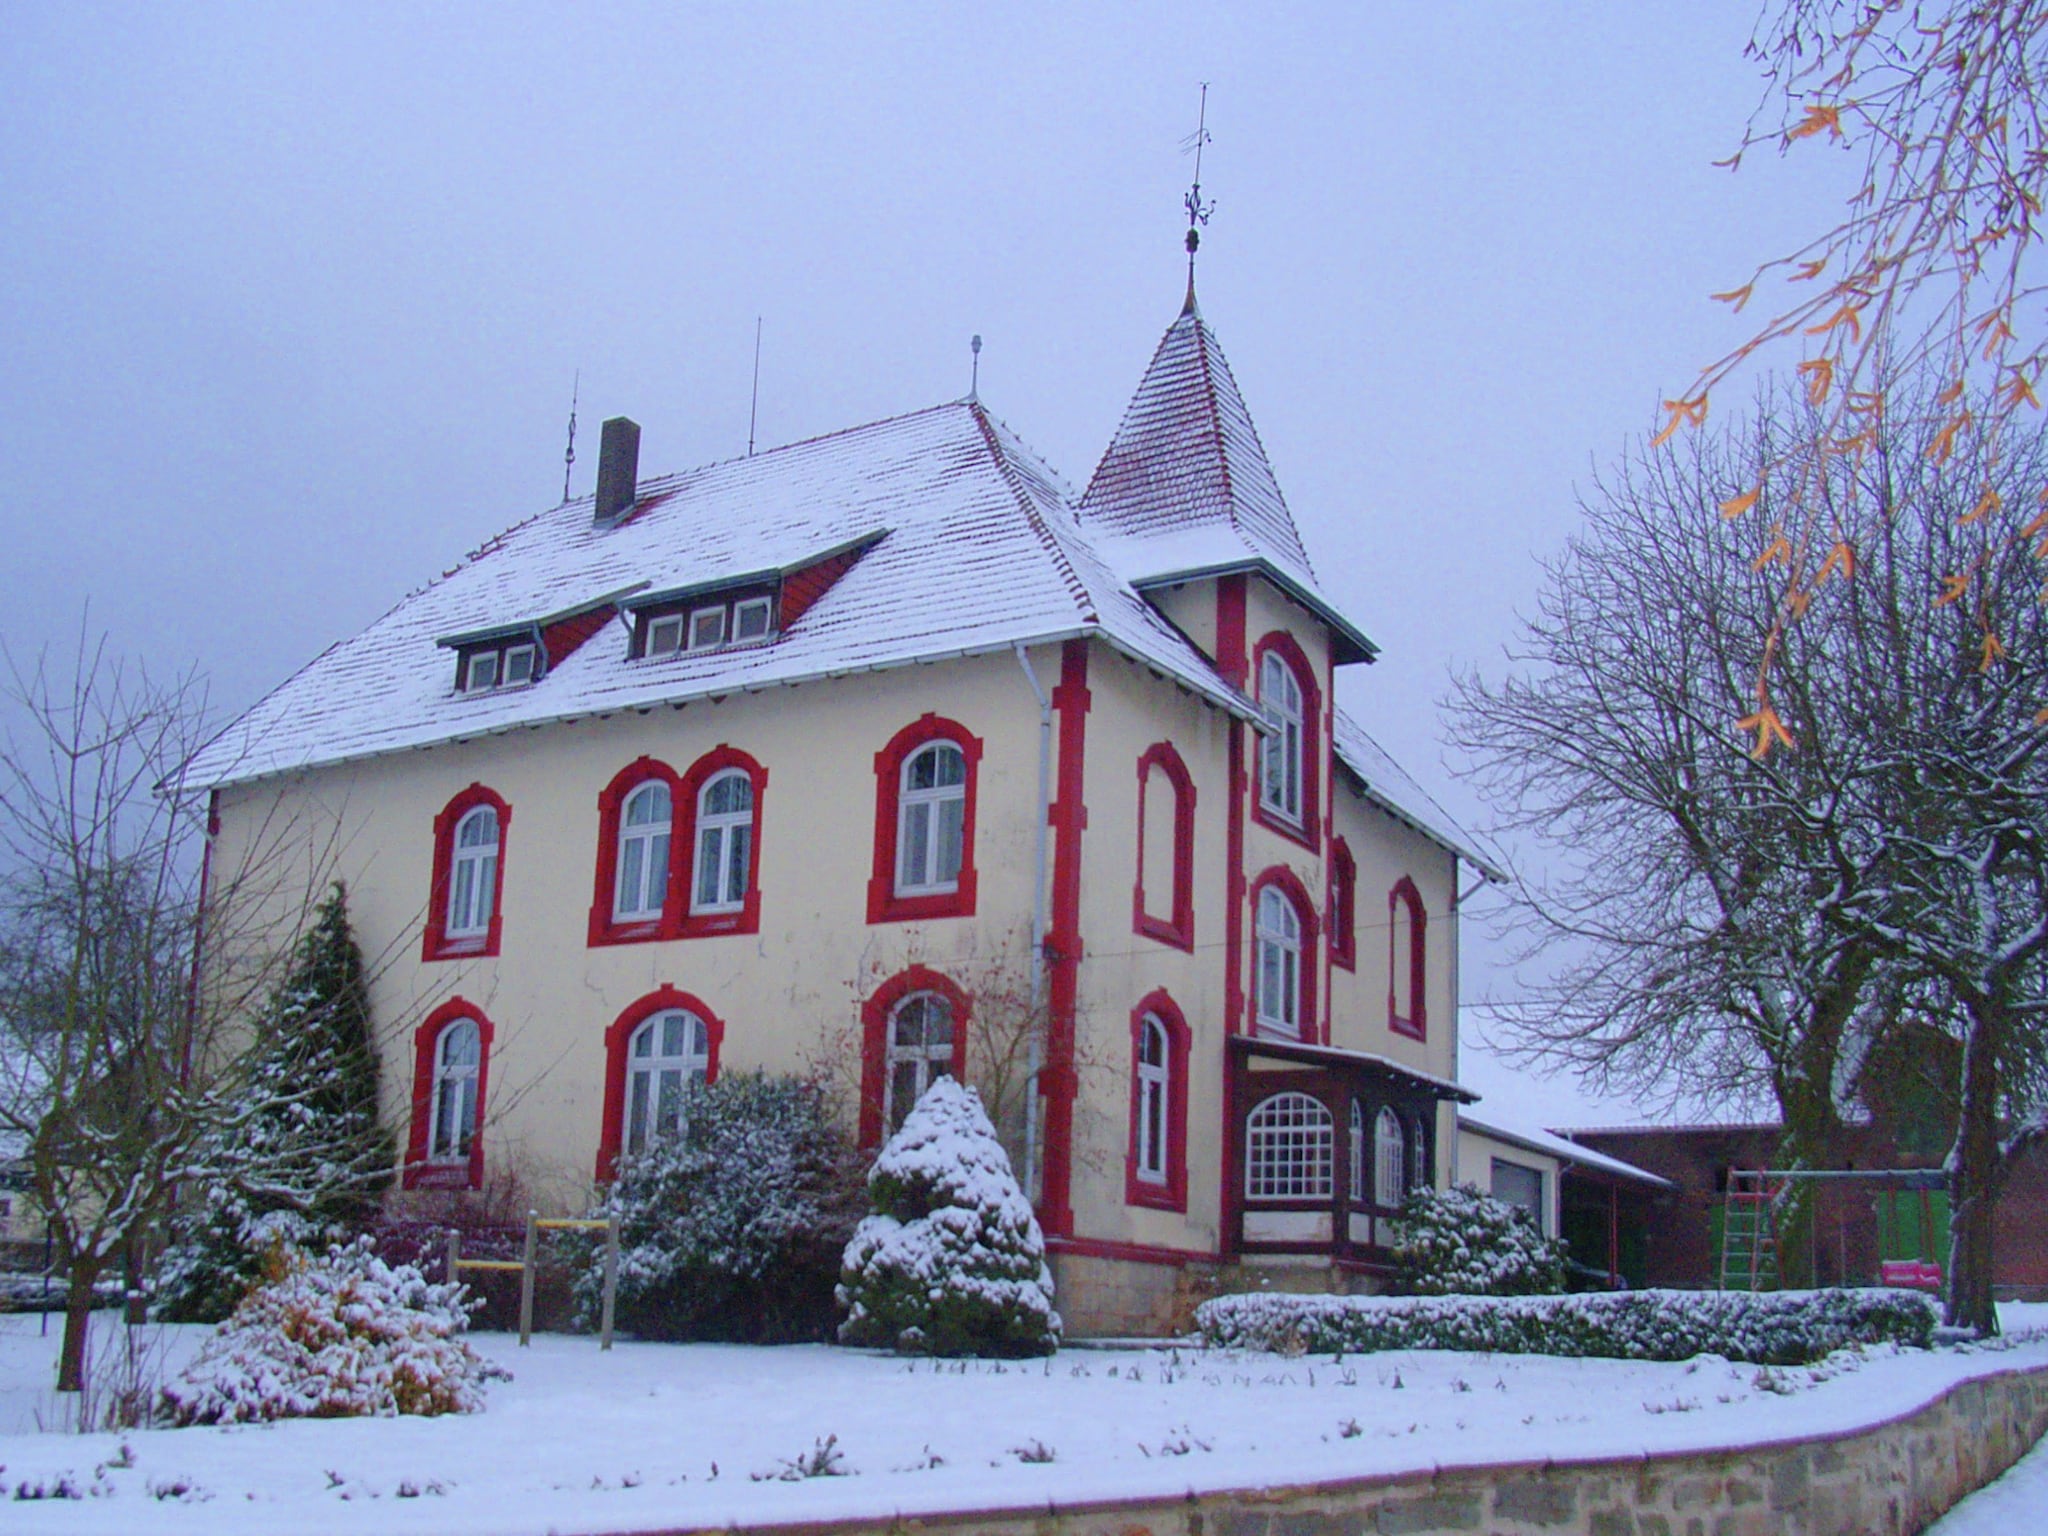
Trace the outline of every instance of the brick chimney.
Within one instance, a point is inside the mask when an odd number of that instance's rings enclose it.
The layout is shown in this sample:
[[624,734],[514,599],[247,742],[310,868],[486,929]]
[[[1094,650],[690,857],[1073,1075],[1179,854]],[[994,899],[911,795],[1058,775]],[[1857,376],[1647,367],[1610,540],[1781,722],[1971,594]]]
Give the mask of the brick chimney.
[[621,521],[632,511],[637,495],[637,468],[640,428],[631,420],[622,416],[608,419],[603,423],[596,486],[594,523],[600,527],[610,527]]

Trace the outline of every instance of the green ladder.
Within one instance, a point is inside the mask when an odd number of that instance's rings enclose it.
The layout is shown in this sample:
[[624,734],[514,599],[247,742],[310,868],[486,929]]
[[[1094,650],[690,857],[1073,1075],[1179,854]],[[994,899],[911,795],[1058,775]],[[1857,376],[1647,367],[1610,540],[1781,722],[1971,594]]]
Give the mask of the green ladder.
[[1762,1171],[1730,1170],[1724,1197],[1720,1281],[1721,1290],[1775,1290],[1779,1283],[1778,1246],[1775,1205],[1778,1190]]

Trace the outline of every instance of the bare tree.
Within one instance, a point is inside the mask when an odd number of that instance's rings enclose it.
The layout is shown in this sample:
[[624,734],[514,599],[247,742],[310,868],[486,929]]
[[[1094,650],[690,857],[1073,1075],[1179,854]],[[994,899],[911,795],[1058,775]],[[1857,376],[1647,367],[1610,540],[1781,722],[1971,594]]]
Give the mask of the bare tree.
[[[1766,94],[1730,164],[1760,146],[1807,154],[1828,146],[1847,151],[1857,172],[1841,215],[1803,245],[1763,260],[1744,283],[1714,296],[1741,310],[1756,298],[1766,317],[1672,402],[1662,440],[1705,419],[1711,394],[1752,358],[1797,349],[1797,372],[1814,411],[1811,432],[1776,443],[1772,463],[1727,488],[1721,509],[1732,519],[1758,508],[1766,470],[1776,483],[1779,520],[1752,547],[1772,548],[1784,537],[1773,634],[1799,621],[1846,544],[1838,497],[1855,487],[1832,472],[1835,459],[1867,450],[1913,406],[1927,457],[1955,482],[1973,532],[1955,541],[1942,592],[1961,596],[2007,572],[2029,579],[2001,554],[2048,531],[2033,493],[2042,483],[1991,485],[1971,473],[2021,412],[2039,411],[2042,368],[2048,364],[2048,294],[2037,249],[2048,182],[2048,126],[2041,95],[2048,72],[2048,5],[2036,0],[1781,0],[1765,9],[1747,52],[1765,70]],[[1742,702],[1759,755],[1779,744],[1775,645],[1759,656],[1753,698]],[[2004,608],[1996,593],[1970,606],[1985,655],[2010,648],[2014,639],[1994,622]],[[1894,399],[1891,380],[1935,379],[1910,402]]]
[[[1776,567],[1792,557],[1785,533],[1747,570],[1726,560],[1718,525],[1729,488],[1754,483],[1768,516],[1785,445],[1814,431],[1810,401],[1767,396],[1751,431],[1690,438],[1681,453],[1636,455],[1586,502],[1587,529],[1551,567],[1540,608],[1504,682],[1462,681],[1455,727],[1506,822],[1558,846],[1554,875],[1526,885],[1520,916],[1535,949],[1562,960],[1513,1017],[1524,1045],[1612,1082],[1673,1097],[1765,1096],[1781,1109],[1795,1166],[1821,1161],[1877,1039],[1909,1010],[1962,1042],[1962,1116],[1949,1171],[1956,1214],[1950,1321],[1988,1329],[1990,1204],[2012,1159],[2038,1136],[2039,1085],[2024,1063],[2038,1058],[2048,880],[2033,864],[2048,848],[2048,785],[2028,697],[2039,676],[1983,649],[1980,612],[1944,594],[1942,579],[1972,531],[1953,476],[1928,457],[1929,417],[1904,393],[1901,410],[1862,454],[1840,456],[1820,482],[1801,478],[1780,504],[1821,505],[1841,535],[1840,580],[1809,590],[1799,625],[1783,628]],[[1730,723],[1773,651],[1784,750],[1759,757]],[[1977,484],[2010,489],[2048,471],[2048,445],[2037,435],[1971,458]],[[2040,656],[2045,621],[2009,568],[1979,589],[1978,605],[2004,595],[1991,620]]]
[[[203,1169],[207,1147],[278,1106],[248,1091],[249,1020],[319,893],[320,852],[293,828],[271,828],[239,870],[205,868],[206,805],[178,777],[204,730],[204,693],[190,676],[163,684],[85,640],[66,674],[43,657],[26,670],[9,658],[6,696],[22,724],[0,753],[0,1127],[26,1140],[29,1193],[45,1218],[69,1286],[58,1390],[81,1390],[95,1286],[124,1262],[129,1271],[180,1183]],[[202,925],[232,911],[261,913],[267,930],[283,916],[286,932],[207,933],[207,943],[234,961],[212,968],[203,991],[194,964]]]

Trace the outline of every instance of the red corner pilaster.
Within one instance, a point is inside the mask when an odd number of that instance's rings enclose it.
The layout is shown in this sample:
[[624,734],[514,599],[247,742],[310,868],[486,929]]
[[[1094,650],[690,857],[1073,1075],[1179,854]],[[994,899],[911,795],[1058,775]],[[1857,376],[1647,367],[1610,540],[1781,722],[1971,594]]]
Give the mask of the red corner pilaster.
[[1067,640],[1062,649],[1061,679],[1050,697],[1059,720],[1055,800],[1047,811],[1054,835],[1050,925],[1047,933],[1048,1011],[1047,1059],[1042,1077],[1045,1145],[1039,1219],[1048,1236],[1070,1236],[1074,1228],[1071,1201],[1072,1134],[1076,1079],[1074,1063],[1079,964],[1081,957],[1080,897],[1082,836],[1087,821],[1084,796],[1085,728],[1092,697],[1087,685],[1088,653],[1086,640]]

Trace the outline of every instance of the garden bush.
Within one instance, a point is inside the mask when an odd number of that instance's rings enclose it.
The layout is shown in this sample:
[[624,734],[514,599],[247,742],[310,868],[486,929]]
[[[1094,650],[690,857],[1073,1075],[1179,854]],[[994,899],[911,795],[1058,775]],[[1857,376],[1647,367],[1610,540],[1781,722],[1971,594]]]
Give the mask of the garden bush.
[[1761,1293],[1645,1291],[1536,1297],[1346,1297],[1319,1295],[1232,1295],[1207,1301],[1196,1312],[1197,1331],[1211,1345],[1295,1353],[1362,1353],[1403,1348],[1665,1361],[1712,1354],[1752,1364],[1801,1365],[1846,1347],[1888,1343],[1924,1349],[1931,1344],[1938,1313],[1930,1297],[1897,1290],[1860,1289]]
[[1408,1295],[1544,1295],[1560,1293],[1565,1289],[1566,1247],[1562,1240],[1545,1238],[1527,1212],[1464,1184],[1441,1192],[1425,1187],[1412,1190],[1403,1206],[1399,1238],[1393,1246],[1394,1291]]
[[[644,1338],[765,1343],[828,1340],[836,1317],[834,1291],[841,1251],[861,1211],[858,1165],[820,1089],[808,1081],[755,1073],[729,1073],[691,1090],[683,1134],[624,1162],[599,1214],[615,1214],[621,1220],[616,1325]],[[592,1244],[574,1282],[578,1317],[587,1324],[595,1320],[602,1296],[603,1248]]]
[[484,1383],[508,1374],[483,1359],[459,1335],[469,1326],[461,1286],[428,1283],[415,1267],[384,1265],[364,1238],[314,1259],[288,1247],[274,1253],[275,1277],[250,1292],[163,1395],[165,1415],[178,1424],[225,1424],[305,1417],[433,1415],[482,1409]]
[[863,1220],[846,1247],[838,1298],[848,1314],[840,1329],[841,1342],[938,1355],[1032,1356],[1055,1352],[1061,1331],[1041,1230],[976,1093],[946,1077],[932,1083],[883,1150],[867,1178],[874,1213]]

